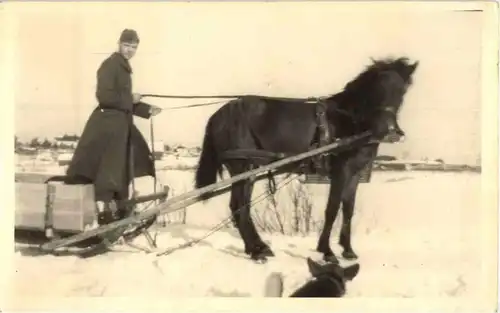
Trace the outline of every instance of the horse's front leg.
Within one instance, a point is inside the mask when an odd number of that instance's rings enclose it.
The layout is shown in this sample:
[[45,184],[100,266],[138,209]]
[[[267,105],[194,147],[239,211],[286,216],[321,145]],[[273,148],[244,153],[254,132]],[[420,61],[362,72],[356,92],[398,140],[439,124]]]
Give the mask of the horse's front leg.
[[346,259],[350,260],[354,260],[358,258],[352,247],[351,242],[351,233],[352,219],[354,211],[356,196],[357,189],[359,185],[359,175],[355,175],[357,176],[351,178],[344,191],[342,198],[342,211],[343,219],[339,239],[339,244],[342,246],[343,250],[342,256]]
[[328,262],[336,263],[338,264],[339,262],[332,250],[330,244],[330,238],[333,225],[338,213],[341,199],[342,189],[343,184],[339,177],[335,177],[332,181],[330,185],[330,189],[327,204],[325,211],[325,215],[323,229],[319,238],[317,248],[316,250],[324,255],[324,260]]

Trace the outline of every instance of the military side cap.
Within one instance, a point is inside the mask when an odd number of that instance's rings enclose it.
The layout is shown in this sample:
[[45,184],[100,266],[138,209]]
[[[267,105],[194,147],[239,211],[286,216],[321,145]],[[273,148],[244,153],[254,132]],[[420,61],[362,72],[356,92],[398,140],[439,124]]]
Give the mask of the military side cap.
[[120,37],[120,42],[135,43],[139,43],[140,40],[136,31],[132,29],[124,29],[121,34]]

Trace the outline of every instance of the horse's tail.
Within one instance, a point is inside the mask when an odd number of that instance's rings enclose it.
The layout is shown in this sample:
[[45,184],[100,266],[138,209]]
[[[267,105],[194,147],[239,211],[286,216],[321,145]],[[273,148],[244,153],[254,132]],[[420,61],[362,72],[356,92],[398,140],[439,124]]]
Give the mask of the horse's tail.
[[264,296],[267,297],[282,297],[283,293],[283,291],[284,279],[282,273],[272,272],[267,278],[265,282],[264,292]]
[[[212,124],[213,126],[213,119],[209,118],[205,131],[201,154],[199,158],[195,179],[195,187],[198,189],[214,183],[217,181],[217,174],[222,175],[222,165],[218,157],[214,142]],[[205,193],[199,196],[200,200],[204,201],[210,198],[210,193]]]

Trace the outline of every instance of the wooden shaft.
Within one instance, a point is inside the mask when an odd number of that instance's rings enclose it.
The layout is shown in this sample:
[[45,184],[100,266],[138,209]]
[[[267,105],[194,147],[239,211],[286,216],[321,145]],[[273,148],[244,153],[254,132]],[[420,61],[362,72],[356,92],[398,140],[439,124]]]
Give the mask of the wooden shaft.
[[128,138],[127,143],[129,155],[128,164],[127,163],[128,169],[127,173],[128,177],[126,177],[126,186],[123,187],[127,189],[128,191],[129,187],[129,183],[131,182],[132,188],[132,197],[130,198],[134,199],[137,196],[135,187],[135,183],[134,162],[135,164],[134,155],[134,146],[132,143],[131,134],[132,130],[131,130],[134,125],[133,119],[133,115],[131,114],[130,113],[129,120],[130,124],[129,127]]
[[150,127],[151,151],[153,160],[152,160],[154,176],[153,192],[156,193],[157,178],[156,165],[155,160],[156,162],[155,156],[154,135],[154,131],[153,116],[151,116],[150,119]]
[[[112,224],[116,224],[125,220],[125,219],[112,223],[108,224],[92,230],[88,231],[66,238],[53,240],[40,246],[41,249],[44,250],[49,251],[81,241],[99,234],[107,232],[119,227],[126,225],[131,225],[136,222],[146,219],[147,218],[142,218],[138,221],[136,221],[125,223],[126,224],[121,223],[117,226],[113,226]],[[189,206],[199,201],[197,198],[191,198],[191,199],[181,202],[176,203],[171,205],[164,210],[164,214],[172,212]],[[226,187],[215,191],[213,196],[216,196],[224,193],[231,188],[227,185]],[[154,208],[146,212],[155,211],[154,215],[158,213]],[[141,214],[135,216],[143,215],[143,211]],[[127,218],[128,220],[131,218]]]
[[123,200],[122,199],[121,204],[126,205],[133,205],[149,201],[153,201],[160,200],[167,197],[169,192],[169,188],[168,186],[164,186],[164,190],[162,192],[158,192],[151,194],[142,196],[138,196],[132,199]]
[[205,193],[215,191],[220,188],[227,187],[237,182],[248,179],[251,177],[277,168],[292,163],[339,148],[365,142],[367,143],[372,134],[369,130],[358,135],[339,140],[335,142],[316,149],[289,157],[232,177],[216,183],[182,194],[139,214],[117,221],[102,226],[98,228],[63,239],[57,239],[41,245],[41,249],[48,250],[52,250],[70,244],[75,243],[94,236],[105,233],[119,227],[130,225],[134,224],[151,217],[161,212],[168,213],[188,206],[199,201],[197,197]]
[[146,238],[150,247],[150,248],[154,249],[157,248],[156,241],[155,241],[147,230],[143,228],[142,230],[141,228],[141,232]]

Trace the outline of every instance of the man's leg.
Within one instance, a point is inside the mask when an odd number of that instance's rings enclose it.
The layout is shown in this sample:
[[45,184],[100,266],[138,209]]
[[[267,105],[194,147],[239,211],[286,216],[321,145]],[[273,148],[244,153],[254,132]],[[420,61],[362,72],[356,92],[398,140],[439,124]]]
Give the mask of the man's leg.
[[116,219],[115,216],[117,210],[115,200],[115,191],[110,188],[109,185],[103,183],[98,178],[94,183],[95,194],[95,198],[98,214],[98,218],[99,224],[106,224],[111,222]]
[[127,141],[125,159],[125,163],[122,169],[123,171],[122,180],[122,184],[119,192],[117,192],[116,197],[119,203],[118,208],[118,214],[120,218],[125,218],[128,214],[130,207],[124,206],[121,202],[130,198],[130,183],[132,183],[132,188],[134,185],[133,181],[134,173],[134,147],[131,142],[130,132]]
[[128,207],[124,205],[123,206],[123,201],[125,201],[129,199],[129,187],[126,181],[125,183],[124,181],[121,191],[116,193],[115,196],[116,201],[117,199],[117,215],[119,218],[123,218],[127,216]]

